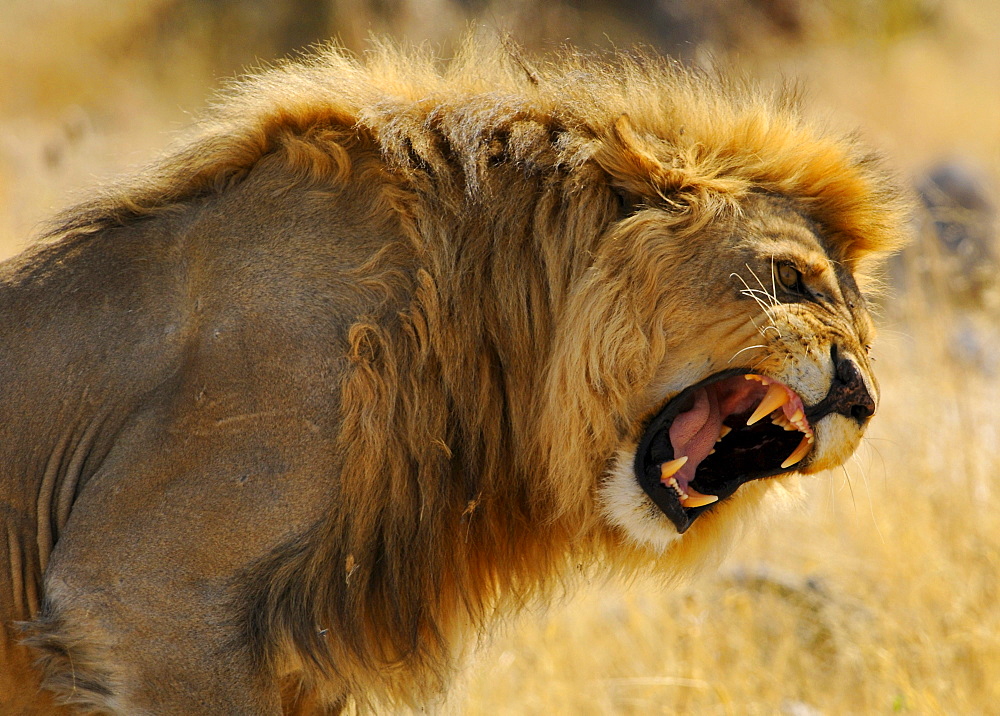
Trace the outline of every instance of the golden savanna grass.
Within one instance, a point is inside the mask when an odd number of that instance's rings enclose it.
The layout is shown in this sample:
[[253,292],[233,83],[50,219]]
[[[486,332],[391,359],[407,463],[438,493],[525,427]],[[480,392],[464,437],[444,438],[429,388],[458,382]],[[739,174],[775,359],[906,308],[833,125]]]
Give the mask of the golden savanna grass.
[[[718,571],[681,585],[594,585],[579,596],[519,619],[483,649],[451,707],[467,714],[813,713],[994,713],[1000,700],[1000,524],[998,411],[1000,384],[989,359],[997,313],[989,292],[975,303],[955,301],[943,288],[930,240],[923,236],[919,265],[909,253],[893,274],[909,277],[906,290],[888,288],[875,352],[883,393],[880,409],[863,447],[845,470],[807,480],[803,507],[768,523],[726,559]],[[105,61],[108,43],[147,21],[141,12],[165,3],[135,3],[138,20],[120,13],[105,23],[88,0],[77,0],[59,17],[16,0],[0,35],[0,72],[18,80],[7,84],[0,111],[0,248],[9,256],[52,211],[82,196],[98,179],[150,158],[188,118],[180,106],[208,93],[212,72],[192,48],[186,57],[189,86],[172,74],[166,90],[154,67]],[[935,27],[902,34],[832,30],[822,40],[741,57],[741,64],[763,78],[802,77],[816,112],[829,112],[840,125],[860,125],[869,140],[886,148],[903,171],[916,175],[941,156],[953,153],[975,157],[994,178],[1000,168],[1000,30],[1000,12],[987,0],[971,0],[940,7],[942,18]],[[987,357],[973,365],[954,346],[971,338]],[[33,44],[12,41],[29,34]]]

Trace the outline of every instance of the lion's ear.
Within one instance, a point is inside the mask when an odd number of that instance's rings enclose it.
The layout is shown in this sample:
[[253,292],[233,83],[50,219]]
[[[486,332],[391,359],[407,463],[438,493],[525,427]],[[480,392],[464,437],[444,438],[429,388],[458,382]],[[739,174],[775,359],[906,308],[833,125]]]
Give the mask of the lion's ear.
[[609,177],[611,186],[622,198],[624,206],[633,206],[652,201],[667,199],[676,193],[683,191],[691,182],[686,172],[666,166],[654,155],[634,130],[628,115],[622,114],[600,139],[593,156],[594,161]]
[[[671,152],[667,143],[654,137],[642,137],[634,130],[628,116],[622,114],[605,134],[598,138],[598,145],[592,156],[596,164],[608,175],[611,188],[621,196],[623,207],[633,207],[645,204],[666,206],[683,209],[703,200],[713,192],[734,194],[746,190],[746,180],[719,176],[719,168],[708,165],[692,165],[685,161],[680,152]],[[657,145],[674,157],[669,165],[659,158],[654,149]]]

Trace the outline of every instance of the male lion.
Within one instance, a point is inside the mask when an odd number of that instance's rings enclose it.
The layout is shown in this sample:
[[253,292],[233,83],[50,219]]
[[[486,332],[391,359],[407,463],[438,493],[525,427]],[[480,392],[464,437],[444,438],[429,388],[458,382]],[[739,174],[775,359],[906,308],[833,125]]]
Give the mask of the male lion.
[[466,643],[498,616],[546,593],[579,569],[683,571],[714,551],[786,490],[777,476],[838,466],[853,452],[878,402],[868,354],[873,329],[856,278],[869,260],[897,245],[904,223],[904,202],[871,153],[802,119],[793,104],[740,83],[719,81],[646,56],[604,62],[568,55],[535,67],[511,51],[469,51],[442,70],[428,57],[381,48],[362,64],[335,50],[267,72],[232,89],[190,142],[147,170],[63,215],[46,240],[0,268],[0,507],[2,511],[0,712],[55,713],[69,707],[115,714],[231,714],[336,713],[351,699],[367,705],[426,704],[445,688]]

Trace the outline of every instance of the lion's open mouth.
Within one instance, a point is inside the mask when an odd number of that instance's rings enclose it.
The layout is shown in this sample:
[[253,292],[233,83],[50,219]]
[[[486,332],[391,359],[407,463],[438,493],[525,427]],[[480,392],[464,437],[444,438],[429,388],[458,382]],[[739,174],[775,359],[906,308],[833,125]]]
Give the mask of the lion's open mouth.
[[727,371],[687,388],[674,398],[650,421],[636,452],[635,470],[640,485],[655,503],[673,522],[680,533],[685,532],[700,514],[731,495],[745,482],[786,472],[803,460],[811,450],[814,438],[801,398],[789,387],[771,378],[742,371]]

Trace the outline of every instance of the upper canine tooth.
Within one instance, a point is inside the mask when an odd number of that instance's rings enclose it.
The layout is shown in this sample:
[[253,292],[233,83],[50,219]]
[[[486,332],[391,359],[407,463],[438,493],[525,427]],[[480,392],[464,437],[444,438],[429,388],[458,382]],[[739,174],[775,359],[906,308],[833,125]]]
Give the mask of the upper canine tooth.
[[781,465],[782,469],[788,468],[802,460],[804,456],[808,453],[812,443],[812,441],[808,435],[804,435],[799,445],[785,461]]
[[787,403],[790,399],[788,393],[784,387],[776,383],[772,383],[767,392],[750,418],[747,423],[748,426],[753,425],[765,416]]
[[732,431],[731,427],[722,424],[719,436],[716,442],[720,441],[724,438]]
[[670,478],[688,461],[688,456],[683,456],[661,464],[661,481],[665,483]]

